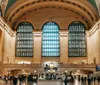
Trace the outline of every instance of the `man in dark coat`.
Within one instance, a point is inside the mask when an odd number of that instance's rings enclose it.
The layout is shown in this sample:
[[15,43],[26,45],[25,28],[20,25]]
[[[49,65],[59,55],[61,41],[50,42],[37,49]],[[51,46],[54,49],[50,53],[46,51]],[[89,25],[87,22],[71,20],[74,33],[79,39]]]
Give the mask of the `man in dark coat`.
[[18,81],[17,77],[14,77],[13,80],[13,85],[17,85],[17,81]]
[[67,75],[64,81],[65,85],[67,85],[68,82]]

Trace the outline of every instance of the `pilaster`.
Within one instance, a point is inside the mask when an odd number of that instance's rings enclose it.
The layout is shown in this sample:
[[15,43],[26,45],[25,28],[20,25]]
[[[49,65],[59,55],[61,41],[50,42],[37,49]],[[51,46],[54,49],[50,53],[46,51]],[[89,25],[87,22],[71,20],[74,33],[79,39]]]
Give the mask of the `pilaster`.
[[34,31],[33,35],[34,34],[33,38],[34,36],[34,48],[33,52],[34,50],[33,55],[34,53],[33,59],[34,63],[40,64],[41,62],[41,40],[42,32],[40,31]]
[[60,62],[67,63],[68,63],[68,31],[64,30],[61,30],[60,33]]

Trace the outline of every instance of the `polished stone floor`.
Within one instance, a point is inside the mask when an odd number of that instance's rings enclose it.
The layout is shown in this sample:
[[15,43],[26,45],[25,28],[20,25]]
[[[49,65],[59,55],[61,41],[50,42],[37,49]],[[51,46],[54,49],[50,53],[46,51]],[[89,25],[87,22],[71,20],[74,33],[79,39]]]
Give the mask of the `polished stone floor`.
[[[71,82],[66,85],[88,85],[88,82],[84,83],[78,82],[80,81],[75,80],[74,84],[73,82],[72,84]],[[8,83],[4,82],[6,81],[0,80],[0,85],[13,85],[13,84],[9,82]],[[100,82],[99,84],[97,81],[95,83],[93,82],[92,81],[90,85],[100,85]],[[20,85],[37,85],[35,84],[27,84],[23,83]],[[16,84],[19,85],[21,84]],[[63,83],[63,85],[64,85],[64,84]]]

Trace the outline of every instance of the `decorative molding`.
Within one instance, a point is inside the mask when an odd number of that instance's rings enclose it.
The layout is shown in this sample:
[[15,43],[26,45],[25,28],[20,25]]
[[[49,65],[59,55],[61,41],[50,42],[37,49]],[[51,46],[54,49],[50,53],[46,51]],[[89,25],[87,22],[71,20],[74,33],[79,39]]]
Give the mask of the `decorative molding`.
[[4,16],[5,11],[8,3],[8,0],[0,0],[0,4],[3,16]]
[[13,36],[13,31],[11,29],[3,19],[4,18],[0,17],[0,26],[1,28],[0,29],[4,30],[12,36]]
[[86,36],[89,37],[90,35],[88,29],[86,32]]
[[35,38],[36,37],[41,37],[42,36],[42,32],[40,31],[35,31],[33,33]]
[[[18,19],[25,14],[33,10],[36,10],[41,8],[50,7],[56,7],[63,8],[67,10],[69,10],[77,14],[82,17],[84,21],[88,24],[89,24],[97,20],[98,15],[96,10],[86,1],[82,2],[84,1],[80,1],[66,0],[30,0],[32,1],[28,0],[26,2],[23,0],[19,0],[15,2],[9,9],[6,14],[6,17],[7,21],[12,23],[12,24],[18,20],[16,19]],[[16,9],[12,9],[15,7],[16,7]],[[30,9],[31,6],[31,8],[33,7],[33,9]],[[71,8],[74,7],[74,9]],[[47,4],[50,3],[49,5]],[[85,7],[84,5],[85,3]],[[34,5],[34,7],[32,6]],[[28,8],[28,12],[27,10]],[[20,17],[19,15],[20,13]],[[55,3],[52,3],[53,2]]]
[[[26,68],[26,69],[31,68],[40,68],[38,69],[45,68],[40,64],[28,64],[30,65],[26,64],[3,64],[3,68],[17,69],[21,69]],[[76,69],[82,68],[87,69],[88,68],[92,68],[93,69],[94,68],[95,70],[95,65],[93,64],[64,64],[60,66],[59,65],[59,69],[64,68],[78,68]]]
[[69,31],[63,30],[64,31],[60,31],[60,37],[68,37],[68,35]]
[[92,36],[99,28],[100,30],[100,19],[90,28],[92,29],[88,30],[86,34],[88,35],[86,36]]

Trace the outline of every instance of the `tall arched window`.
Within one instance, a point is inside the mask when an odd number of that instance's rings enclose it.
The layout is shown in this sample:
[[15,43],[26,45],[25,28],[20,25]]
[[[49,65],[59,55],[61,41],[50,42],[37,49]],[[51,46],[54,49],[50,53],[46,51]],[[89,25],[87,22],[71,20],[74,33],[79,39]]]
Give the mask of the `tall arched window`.
[[54,22],[46,22],[48,23],[44,24],[42,31],[42,56],[45,57],[59,57],[60,55],[60,43],[59,30],[59,26]]
[[69,28],[69,42],[68,40],[69,44],[68,47],[69,45],[69,57],[85,57],[87,55],[86,48],[86,36],[85,38],[86,34],[85,36],[85,30],[86,28],[84,24],[80,22],[74,22],[70,24],[68,30]]
[[32,57],[33,55],[33,27],[30,23],[26,22],[23,22],[19,24],[17,28],[17,32],[16,41],[16,57]]

